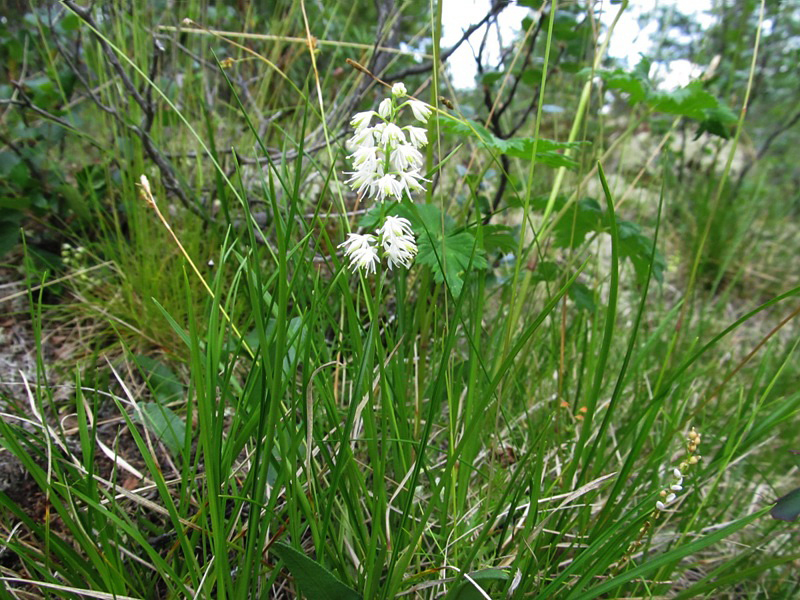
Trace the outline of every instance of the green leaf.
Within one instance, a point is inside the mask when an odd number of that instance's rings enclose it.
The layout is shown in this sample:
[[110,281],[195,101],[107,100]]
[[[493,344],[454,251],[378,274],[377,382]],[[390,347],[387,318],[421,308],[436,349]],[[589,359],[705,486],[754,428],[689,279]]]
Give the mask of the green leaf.
[[73,13],[67,13],[61,20],[59,24],[62,30],[67,31],[74,31],[80,28],[80,20],[78,16]]
[[[461,121],[445,117],[438,117],[440,127],[445,131],[461,137],[471,137],[479,142],[482,146],[508,156],[525,160],[531,160],[535,141],[533,137],[501,139],[493,135],[486,127],[472,120]],[[578,167],[578,163],[572,159],[558,152],[562,151],[579,149],[586,142],[558,142],[540,137],[536,146],[536,160],[540,163],[555,168],[563,167],[574,169]]]
[[157,402],[144,402],[140,406],[145,426],[176,456],[180,454],[185,442],[186,428],[184,421],[168,407],[162,405]]
[[[628,221],[619,221],[618,225],[620,240],[620,256],[629,258],[633,264],[639,285],[643,285],[648,275],[651,254],[653,242],[651,238],[644,234],[638,224]],[[652,268],[653,276],[660,284],[663,280],[663,274],[666,264],[662,254],[657,250]]]
[[488,263],[483,255],[483,250],[477,247],[474,236],[468,232],[464,231],[459,233],[446,235],[443,239],[437,235],[423,235],[419,237],[419,251],[416,261],[420,264],[429,265],[434,275],[434,279],[438,284],[446,281],[449,288],[454,297],[459,297],[463,286],[463,277],[468,267],[478,270],[486,268]]
[[492,72],[488,72],[483,74],[481,78],[481,82],[486,85],[491,85],[495,83],[503,77],[505,73],[501,71],[494,71]]
[[535,281],[544,281],[551,282],[556,280],[560,272],[560,270],[556,263],[548,261],[542,261],[537,266],[531,278]]
[[481,587],[483,593],[477,589],[474,583],[466,580],[462,581],[448,596],[448,600],[484,600],[491,584],[504,582],[508,580],[509,576],[508,572],[498,569],[489,568],[469,574],[470,578]]
[[483,255],[484,250],[478,246],[473,235],[467,231],[455,232],[453,220],[442,213],[438,206],[431,204],[418,204],[408,207],[409,211],[414,213],[410,219],[418,241],[418,253],[416,262],[430,267],[434,275],[434,279],[438,284],[446,281],[454,298],[459,295],[463,286],[463,275],[467,268],[484,269],[488,264]]
[[705,117],[701,122],[694,139],[696,140],[704,133],[709,133],[725,139],[729,139],[731,134],[728,125],[732,124],[737,122],[737,117],[727,106],[721,105],[714,108],[704,110]]
[[158,360],[142,355],[137,355],[133,358],[142,371],[157,401],[163,404],[182,398],[184,394],[184,386],[178,378],[168,366]]
[[657,91],[651,92],[648,98],[648,104],[654,111],[684,116],[698,120],[704,119],[706,110],[717,108],[718,102],[714,96],[703,89],[703,82],[695,81],[682,88],[669,92]]
[[521,72],[519,76],[522,82],[528,85],[535,86],[541,84],[542,73],[542,69],[530,68]]
[[592,313],[597,312],[597,307],[594,301],[594,293],[589,287],[582,283],[575,282],[568,291],[568,295],[575,303],[576,308]]
[[[558,247],[565,247],[577,248],[583,243],[588,233],[602,231],[605,213],[597,201],[592,198],[582,198],[572,206],[558,222],[554,229],[554,244]],[[556,201],[556,205],[565,203]]]
[[[554,246],[566,248],[576,248],[583,244],[589,233],[608,233],[608,213],[602,209],[597,201],[591,198],[582,198],[572,206],[556,224],[554,228]],[[639,225],[630,221],[618,220],[618,227],[620,242],[620,256],[631,260],[638,282],[641,286],[648,274],[652,245],[652,239],[644,233]],[[666,268],[666,263],[662,254],[657,250],[652,270],[653,276],[659,283],[663,281],[663,273]],[[532,205],[535,209],[543,210],[547,200],[541,197],[533,199]],[[565,206],[565,198],[558,197],[553,208],[559,210]]]
[[498,251],[506,253],[514,253],[517,249],[518,243],[514,228],[503,225],[487,225],[482,227],[482,235],[483,247],[487,252]]
[[[599,70],[595,73],[604,79],[607,88],[618,90],[629,95],[629,104],[645,103],[652,111],[686,117],[699,121],[700,125],[696,138],[706,132],[727,139],[730,135],[727,125],[735,123],[738,119],[725,104],[705,89],[702,81],[694,81],[683,87],[669,92],[654,89],[647,75],[651,63],[644,58],[631,73],[621,69],[609,70]],[[589,69],[584,69],[583,73],[591,73]]]
[[0,258],[16,246],[20,239],[20,224],[22,217],[22,213],[15,211],[6,211],[0,218]]
[[302,593],[310,600],[361,600],[361,595],[343,583],[324,567],[286,543],[276,542],[271,548],[272,552],[281,559],[294,578]]
[[800,517],[800,489],[799,487],[778,499],[774,507],[771,509],[770,514],[774,519],[792,522],[796,520]]

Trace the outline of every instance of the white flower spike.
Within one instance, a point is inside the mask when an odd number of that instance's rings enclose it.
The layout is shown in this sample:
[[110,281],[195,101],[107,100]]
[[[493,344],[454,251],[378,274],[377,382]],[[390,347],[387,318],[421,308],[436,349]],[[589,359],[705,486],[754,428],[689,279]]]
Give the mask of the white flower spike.
[[[426,122],[432,113],[431,107],[425,103],[411,99],[401,105],[399,99],[408,96],[407,87],[398,81],[391,88],[391,95],[380,102],[377,112],[372,110],[356,113],[349,122],[355,131],[345,145],[350,152],[348,158],[353,168],[346,183],[363,198],[379,202],[400,201],[416,192],[424,192],[426,180],[422,173],[424,158],[421,149],[428,144],[427,131],[423,128],[410,125],[400,128],[398,108],[409,106],[416,120]],[[408,220],[397,216],[388,216],[375,234],[348,234],[347,240],[340,244],[353,272],[361,270],[368,274],[374,274],[380,261],[379,249],[391,271],[399,265],[409,269],[418,251],[413,231]],[[372,124],[376,116],[377,124]]]

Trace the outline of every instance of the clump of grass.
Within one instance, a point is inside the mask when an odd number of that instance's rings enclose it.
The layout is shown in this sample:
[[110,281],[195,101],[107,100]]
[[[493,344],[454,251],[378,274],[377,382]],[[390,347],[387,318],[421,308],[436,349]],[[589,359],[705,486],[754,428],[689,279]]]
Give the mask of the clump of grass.
[[[525,213],[519,231],[484,220],[475,177],[502,163],[503,140],[441,105],[427,132],[426,178],[437,178],[425,197],[393,205],[414,228],[420,251],[410,268],[353,277],[338,247],[348,231],[374,228],[376,218],[343,183],[346,151],[324,117],[334,111],[334,82],[354,92],[365,73],[336,74],[344,51],[298,57],[278,40],[268,56],[212,35],[233,54],[226,58],[201,41],[201,57],[215,68],[191,73],[178,98],[125,53],[126,43],[143,52],[148,44],[139,12],[107,35],[105,43],[163,103],[152,136],[172,139],[177,153],[195,144],[203,150],[178,172],[199,194],[210,189],[219,204],[171,205],[165,189],[150,182],[144,148],[134,143],[131,157],[104,162],[104,179],[123,176],[109,194],[119,205],[94,197],[95,226],[76,227],[73,235],[86,249],[70,279],[73,301],[60,314],[103,324],[70,374],[75,390],[66,400],[54,396],[43,354],[53,317],[31,290],[31,325],[37,341],[39,380],[23,382],[23,395],[5,398],[0,441],[24,466],[44,514],[0,492],[0,522],[8,550],[1,574],[8,593],[163,598],[311,597],[316,598],[695,596],[716,590],[763,589],[778,597],[793,593],[792,563],[799,560],[784,525],[766,518],[772,489],[791,468],[791,455],[776,460],[774,450],[789,443],[800,397],[790,384],[797,340],[789,304],[800,290],[789,287],[731,317],[707,308],[704,287],[661,273],[660,251],[680,227],[661,216],[675,189],[665,177],[659,204],[642,210],[653,221],[643,228],[623,219],[621,197],[609,188],[601,157],[581,142],[592,88],[591,79],[577,101],[567,143],[543,157],[555,170],[537,162],[543,103],[528,128],[533,146],[516,159],[527,176],[510,184]],[[687,501],[658,495],[676,464]],[[694,461],[699,439],[690,432],[686,458],[674,445],[692,423],[702,432],[703,461]],[[270,79],[252,90],[232,70],[264,68]],[[293,116],[262,131],[260,113],[281,108]],[[236,152],[225,162],[215,141],[237,132]],[[109,264],[92,279],[81,278],[88,256]],[[581,198],[581,188],[597,177],[601,202]],[[545,57],[554,44],[555,12],[546,22]],[[217,104],[205,107],[199,89],[214,84]],[[435,68],[429,95],[438,106],[441,73]],[[459,175],[452,158],[469,152],[468,170]],[[130,139],[117,120],[103,123],[121,139]],[[595,40],[593,66],[599,69],[605,46]],[[325,141],[315,151],[306,146],[312,132]],[[255,154],[255,163],[244,162],[239,144]],[[546,99],[547,58],[539,93]],[[699,243],[690,261],[704,255]]]

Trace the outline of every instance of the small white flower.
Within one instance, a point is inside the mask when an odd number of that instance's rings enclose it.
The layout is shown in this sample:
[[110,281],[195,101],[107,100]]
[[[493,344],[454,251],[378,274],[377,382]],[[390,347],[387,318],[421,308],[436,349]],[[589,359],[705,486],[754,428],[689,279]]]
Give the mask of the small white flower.
[[391,163],[395,170],[400,171],[404,171],[408,168],[417,169],[421,167],[423,160],[421,153],[413,146],[408,144],[402,144],[394,148],[391,154]]
[[350,184],[351,188],[360,195],[366,190],[369,196],[373,193],[376,183],[380,176],[376,172],[369,170],[358,170],[358,171],[346,173],[353,176],[345,182]]
[[410,142],[413,146],[418,148],[426,146],[428,142],[427,137],[427,131],[423,128],[412,126],[408,126],[404,128],[407,132],[409,136]]
[[372,128],[367,127],[360,130],[357,130],[353,137],[348,140],[348,147],[352,150],[363,147],[372,147],[375,143],[375,136],[377,128],[378,127]]
[[355,167],[360,170],[370,170],[374,171],[378,161],[378,148],[369,146],[358,147],[348,158],[351,158]]
[[384,241],[392,241],[402,237],[411,237],[413,241],[413,233],[410,222],[404,218],[390,215],[386,217],[383,226],[376,231]]
[[683,479],[683,475],[682,471],[678,468],[677,467],[673,469],[673,476],[677,479],[681,480]]
[[359,269],[363,269],[367,273],[375,273],[376,269],[376,265],[379,261],[377,250],[374,244],[376,240],[375,236],[367,234],[359,234],[349,233],[346,241],[338,246],[343,247],[345,256],[350,260],[350,267],[354,272]]
[[674,502],[676,498],[676,494],[673,493],[669,493],[671,494],[668,494],[664,501],[665,505],[669,505],[673,503]]
[[378,110],[378,114],[384,119],[388,119],[391,117],[392,109],[392,102],[391,98],[385,98],[379,105]]
[[383,202],[386,197],[392,197],[401,200],[403,188],[399,180],[393,174],[386,174],[375,181],[375,189],[377,193],[376,200],[379,202]]
[[394,144],[400,144],[405,143],[405,136],[402,130],[398,126],[393,123],[388,123],[382,130],[380,136],[380,141],[381,145],[385,146],[389,143]]
[[395,266],[400,265],[406,268],[410,268],[411,264],[416,253],[416,246],[408,243],[402,244],[384,244],[384,254],[387,259],[387,265],[391,271]]
[[405,86],[402,82],[398,82],[393,85],[391,89],[392,95],[396,97],[403,97],[407,95],[407,90]]
[[350,124],[355,128],[356,132],[358,132],[368,127],[373,116],[376,114],[375,111],[370,110],[368,111],[360,112],[355,114],[351,120]]
[[674,492],[679,492],[683,490],[683,486],[678,483],[679,484],[674,484],[670,486],[670,489]]
[[424,191],[424,187],[419,181],[429,181],[421,176],[420,172],[416,170],[397,173],[400,180],[401,189],[407,193],[410,198],[413,192],[417,192]]
[[408,104],[410,107],[415,118],[421,122],[426,123],[430,116],[432,112],[430,106],[421,101],[415,100],[409,100]]
[[667,507],[666,506],[662,501],[657,501],[656,504],[656,508],[660,511],[665,511]]

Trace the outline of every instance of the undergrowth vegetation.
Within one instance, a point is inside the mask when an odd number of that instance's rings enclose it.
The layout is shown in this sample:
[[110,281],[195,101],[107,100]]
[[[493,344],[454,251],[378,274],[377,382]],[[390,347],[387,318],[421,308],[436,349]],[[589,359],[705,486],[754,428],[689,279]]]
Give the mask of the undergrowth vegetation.
[[[651,15],[663,37],[653,55],[629,70],[607,55],[626,2],[521,2],[529,13],[497,58],[483,50],[504,2],[494,2],[476,34],[477,88],[453,90],[444,64],[453,49],[441,47],[442,2],[401,2],[109,2],[90,7],[64,2],[9,2],[0,37],[6,80],[0,83],[0,242],[5,344],[20,336],[33,368],[14,367],[0,374],[0,456],[11,477],[0,486],[0,577],[4,597],[113,598],[557,598],[636,597],[791,598],[800,593],[797,529],[798,441],[798,197],[796,89],[797,10],[779,2],[748,2],[720,9],[702,37],[673,11]],[[656,66],[687,56],[705,69],[694,81],[671,90],[659,84]],[[691,49],[669,39],[677,27],[695,35]]]

